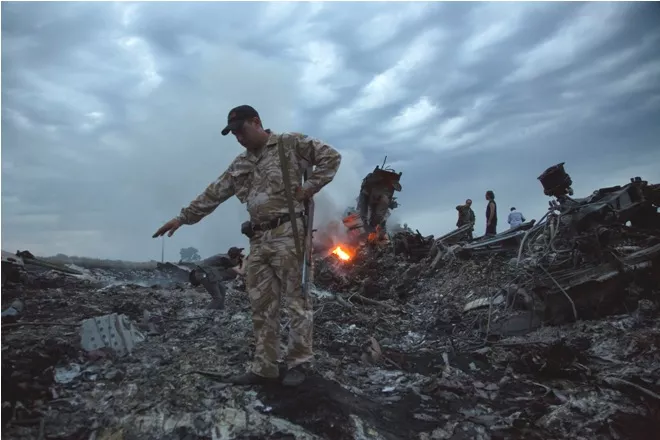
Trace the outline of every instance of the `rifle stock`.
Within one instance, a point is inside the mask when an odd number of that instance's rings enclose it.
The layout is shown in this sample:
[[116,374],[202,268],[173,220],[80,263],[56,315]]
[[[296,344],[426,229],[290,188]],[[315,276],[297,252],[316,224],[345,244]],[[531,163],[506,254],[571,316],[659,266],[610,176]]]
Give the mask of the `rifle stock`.
[[[313,281],[313,260],[312,256],[313,248],[313,235],[314,209],[315,205],[312,197],[304,203],[305,211],[305,237],[303,245],[303,250],[304,254],[302,272],[302,285],[303,295],[309,299],[310,292]],[[303,175],[304,182],[310,177],[313,170],[313,165],[310,165],[305,171]]]

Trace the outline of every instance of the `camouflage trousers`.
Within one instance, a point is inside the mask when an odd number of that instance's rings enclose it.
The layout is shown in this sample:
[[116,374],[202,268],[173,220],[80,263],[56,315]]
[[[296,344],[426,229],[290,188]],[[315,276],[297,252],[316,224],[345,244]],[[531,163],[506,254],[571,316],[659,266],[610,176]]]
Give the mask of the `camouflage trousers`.
[[[302,286],[302,268],[297,257],[295,243],[290,223],[285,223],[277,228],[257,235],[250,240],[250,260],[247,273],[247,288],[251,304],[255,343],[255,353],[251,371],[265,377],[277,377],[279,373],[278,363],[280,356],[280,306],[284,299],[290,321],[287,352],[284,360],[289,368],[312,360],[313,313],[311,299],[303,297]],[[302,221],[298,219],[298,233],[303,231]]]

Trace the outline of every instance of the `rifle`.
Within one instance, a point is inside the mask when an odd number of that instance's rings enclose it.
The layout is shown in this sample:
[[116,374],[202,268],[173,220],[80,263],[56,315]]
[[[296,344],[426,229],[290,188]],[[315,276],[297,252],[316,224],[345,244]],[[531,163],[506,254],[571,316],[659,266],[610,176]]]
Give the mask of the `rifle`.
[[[305,233],[304,240],[301,247],[298,233],[293,201],[293,189],[291,185],[287,158],[284,151],[282,143],[282,135],[278,140],[278,150],[287,200],[296,250],[299,261],[302,266],[302,292],[305,299],[309,299],[311,277],[313,273],[312,268],[312,238],[313,230],[314,202],[312,198],[304,202],[304,207],[303,222],[305,226]],[[308,180],[313,170],[314,152],[312,149],[312,155],[311,162],[303,173],[303,182]]]
[[[315,206],[313,198],[309,198],[304,204],[305,216],[305,240],[303,245],[304,253],[302,271],[302,286],[303,294],[307,299],[309,296],[314,273],[312,256],[313,248],[313,233],[314,211]],[[313,170],[313,165],[310,165],[304,172],[303,177],[303,181],[306,181],[310,177]]]

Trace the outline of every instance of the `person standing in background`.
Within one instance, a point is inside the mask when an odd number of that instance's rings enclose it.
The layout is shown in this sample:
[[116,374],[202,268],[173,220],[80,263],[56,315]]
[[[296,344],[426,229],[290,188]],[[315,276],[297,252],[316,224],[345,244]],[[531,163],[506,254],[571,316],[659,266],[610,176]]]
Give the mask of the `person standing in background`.
[[[459,205],[455,207],[458,212],[458,220],[456,224],[457,228],[460,228],[465,225],[470,224],[474,225],[476,219],[475,214],[471,207],[472,201],[471,199],[467,199],[464,205]],[[468,240],[472,240],[473,236],[473,228],[471,228],[466,234]]]
[[487,201],[486,216],[486,235],[489,236],[496,235],[497,223],[497,209],[494,192],[490,190],[488,190],[485,195]]
[[515,228],[515,227],[519,226],[526,221],[526,220],[522,214],[523,213],[517,212],[515,207],[511,207],[510,211],[511,211],[508,217],[508,224],[509,222],[511,228]]

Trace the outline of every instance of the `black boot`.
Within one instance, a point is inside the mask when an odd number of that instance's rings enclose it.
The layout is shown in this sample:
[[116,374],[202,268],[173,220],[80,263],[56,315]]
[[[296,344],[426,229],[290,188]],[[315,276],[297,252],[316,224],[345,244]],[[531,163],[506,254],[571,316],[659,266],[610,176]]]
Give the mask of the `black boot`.
[[302,384],[305,380],[309,373],[307,366],[303,364],[292,368],[286,371],[281,380],[282,386],[292,387],[296,387]]
[[223,310],[224,308],[224,297],[220,297],[222,298],[215,298],[211,301],[207,307],[207,309],[216,310]]

